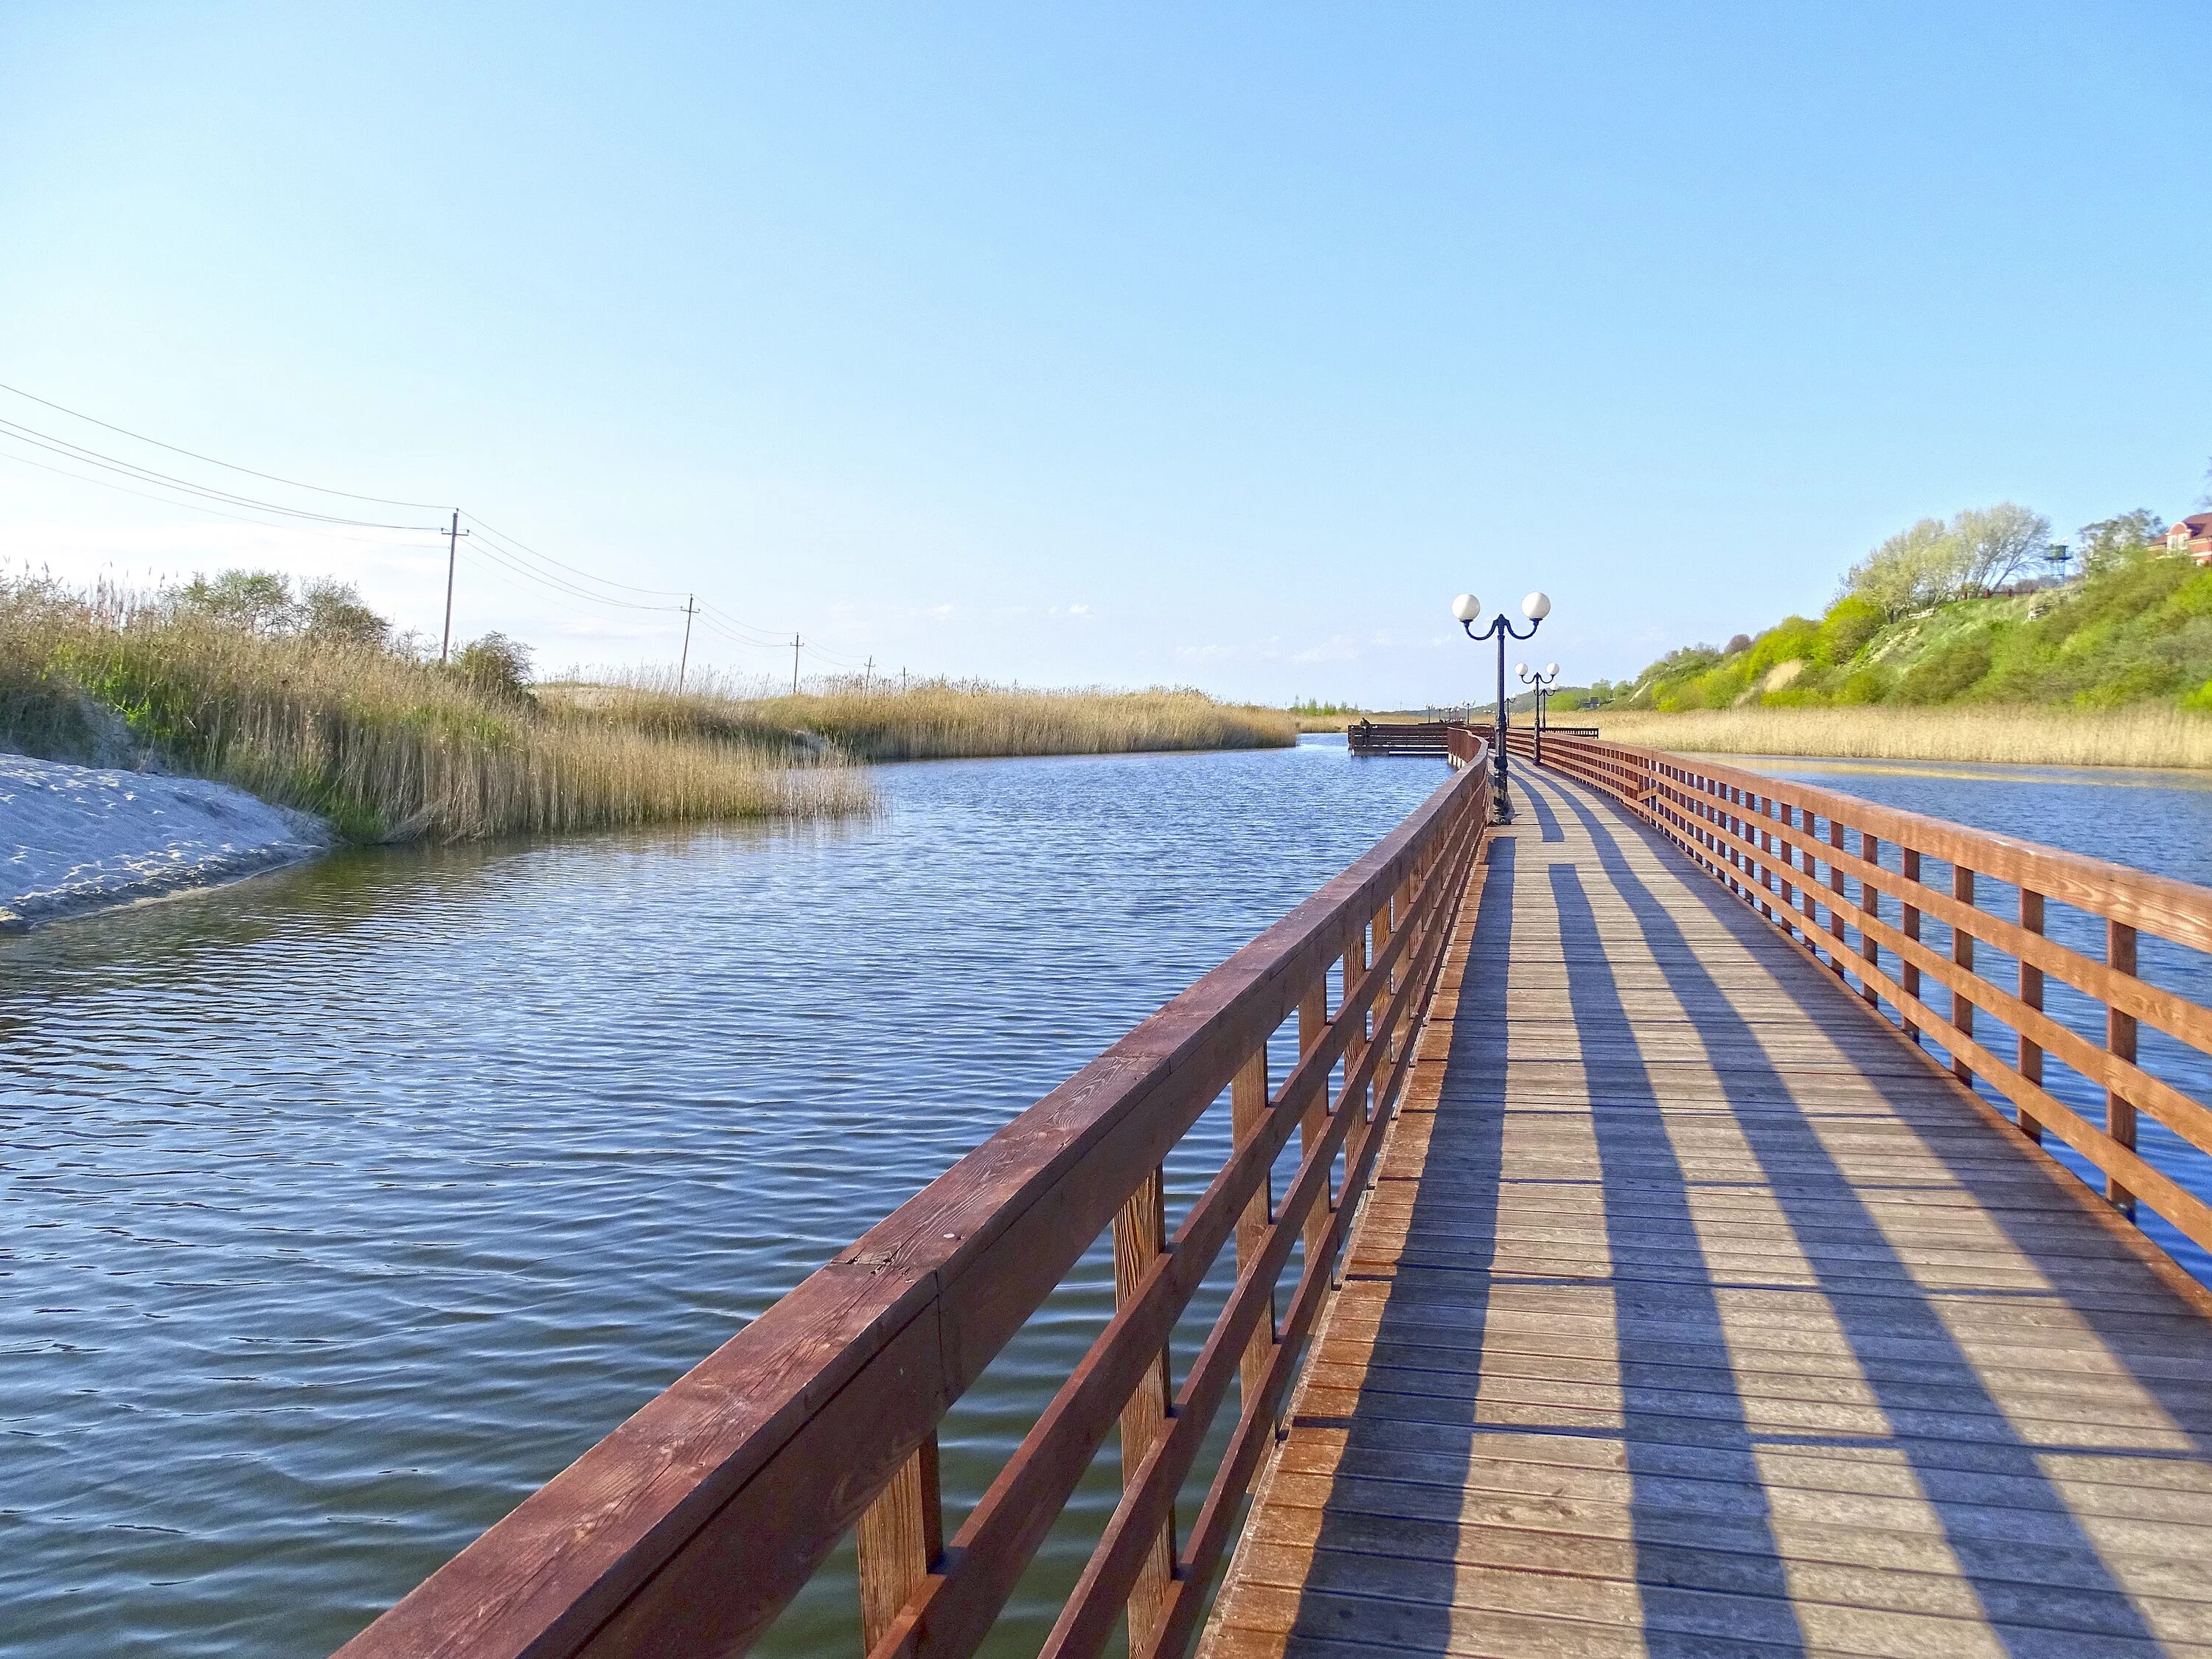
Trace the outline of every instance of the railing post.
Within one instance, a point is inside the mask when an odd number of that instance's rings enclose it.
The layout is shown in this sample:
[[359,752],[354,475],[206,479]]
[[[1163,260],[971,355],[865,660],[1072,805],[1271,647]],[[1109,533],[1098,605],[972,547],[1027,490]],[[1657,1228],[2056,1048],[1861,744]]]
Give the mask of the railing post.
[[[1298,1010],[1298,1045],[1301,1059],[1311,1053],[1326,1035],[1329,1023],[1325,970],[1322,979],[1300,1001]],[[1327,1128],[1327,1101],[1332,1092],[1326,1079],[1303,1111],[1300,1126],[1301,1157],[1309,1153]],[[1327,1193],[1308,1210],[1304,1232],[1307,1261],[1310,1266],[1328,1229],[1334,1204],[1334,1194]]]
[[[1961,1036],[1971,1037],[1974,1028],[1974,1006],[1960,988],[1952,989],[1949,1021]],[[1952,962],[1969,975],[1972,973],[1976,943],[1973,934],[1954,924],[1952,930]],[[1951,888],[1953,896],[1963,905],[1972,908],[1975,901],[1975,872],[1953,862]],[[1954,1076],[1971,1087],[1974,1079],[1974,1073],[1961,1056],[1954,1054],[1951,1067]]]
[[[1881,890],[1863,876],[1860,882],[1861,908],[1872,919],[1880,921]],[[1881,840],[1861,830],[1859,855],[1867,865],[1880,868]],[[1880,964],[1880,948],[1869,931],[1862,926],[1860,932],[1860,957],[1878,970]],[[1871,1006],[1878,1001],[1872,980],[1862,975],[1861,998]]]
[[[1817,884],[1817,860],[1809,846],[1787,848],[1794,874],[1799,878],[1794,884],[1795,906],[1802,925],[1796,929],[1808,949],[1814,948],[1814,938],[1817,927],[1818,908],[1812,891]],[[1813,813],[1801,805],[1795,808],[1785,803],[1784,810],[1784,825],[1794,830],[1801,842],[1809,842],[1814,838]]]
[[1756,797],[1757,813],[1765,822],[1756,832],[1756,842],[1764,854],[1759,870],[1761,883],[1769,896],[1762,906],[1767,920],[1772,924],[1778,920],[1772,900],[1778,893],[1773,864],[1776,843],[1771,827],[1773,817],[1773,803],[1770,798]]
[[[2112,971],[2133,977],[2137,972],[2137,933],[2135,927],[2108,920],[2106,963]],[[2136,1144],[2136,1111],[2133,1103],[2109,1087],[2106,1091],[2106,1132],[2115,1142],[2132,1151]],[[2106,1050],[2115,1058],[2133,1063],[2137,1056],[2137,1023],[2135,1017],[2123,1012],[2107,1003]],[[2132,1218],[2136,1208],[2136,1195],[2116,1178],[2107,1175],[2107,1198]]]
[[[1267,1054],[1264,1039],[1258,1049],[1237,1073],[1231,1085],[1233,1145],[1242,1146],[1260,1127],[1267,1112],[1269,1085]],[[1267,1171],[1238,1219],[1236,1231],[1236,1253],[1240,1273],[1267,1248],[1272,1210],[1272,1171]],[[1274,1297],[1269,1291],[1267,1322],[1254,1328],[1240,1368],[1246,1399],[1255,1398],[1272,1361],[1276,1333]]]
[[[1900,885],[1907,889],[1919,884],[1922,872],[1921,853],[1916,848],[1900,846]],[[1906,939],[1917,943],[1922,939],[1922,911],[1906,900],[1905,892],[1900,892],[1900,927]],[[1917,1000],[1923,987],[1919,966],[1900,956],[1900,984],[1905,994]],[[1917,1043],[1922,1033],[1908,1011],[1900,1009],[1903,1029],[1906,1036]]]
[[[2032,1010],[2042,1012],[2045,1004],[2045,977],[2043,970],[2034,966],[2023,956],[2019,960],[2018,992],[2021,1000]],[[2022,885],[2019,894],[2019,924],[2023,931],[2040,936],[2045,931],[2045,896]],[[2018,1041],[2018,1068],[2025,1080],[2040,1087],[2044,1079],[2044,1050],[2023,1034]],[[2039,1142],[2043,1137],[2042,1124],[2022,1107],[2016,1109],[2018,1127],[2033,1139]]]
[[938,1440],[933,1431],[906,1462],[860,1518],[856,1537],[864,1651],[872,1650],[885,1635],[896,1615],[943,1553],[942,1510],[939,1489]]
[[[1828,929],[1836,944],[1831,952],[1832,968],[1840,980],[1846,977],[1844,967],[1846,927],[1839,908],[1833,903],[1830,903]],[[1832,852],[1843,851],[1845,832],[1844,824],[1832,814],[1828,817],[1828,841]],[[1839,866],[1832,857],[1829,860],[1828,886],[1839,900],[1844,895],[1845,878]]]
[[[1394,897],[1394,933],[1409,926],[1418,884],[1415,874],[1409,874],[1400,884]],[[1387,1058],[1394,1062],[1401,1056],[1409,1042],[1420,1012],[1409,1001],[1393,1032]],[[1411,941],[1390,974],[1390,991],[1393,994],[1405,984],[1419,943]]]
[[[1376,1070],[1378,1079],[1383,1075],[1391,1054],[1391,1032],[1384,1028],[1382,1017],[1397,972],[1395,965],[1370,1004],[1365,1021],[1370,1045],[1381,1045],[1383,1053]],[[1392,931],[1391,902],[1387,896],[1370,923],[1370,963],[1380,960],[1389,943]],[[1382,1102],[1380,1086],[1371,1089],[1372,1109],[1380,1110]]]
[[[1156,1166],[1124,1205],[1113,1226],[1116,1306],[1129,1302],[1165,1243],[1164,1173]],[[1156,1645],[1172,1594],[1176,1526],[1172,1505],[1160,1533],[1152,1543],[1131,1591],[1127,1605],[1128,1644],[1133,1659],[1148,1659]],[[1168,1353],[1164,1346],[1121,1413],[1122,1479],[1125,1487],[1133,1484],[1139,1465],[1168,1428],[1171,1396]]]

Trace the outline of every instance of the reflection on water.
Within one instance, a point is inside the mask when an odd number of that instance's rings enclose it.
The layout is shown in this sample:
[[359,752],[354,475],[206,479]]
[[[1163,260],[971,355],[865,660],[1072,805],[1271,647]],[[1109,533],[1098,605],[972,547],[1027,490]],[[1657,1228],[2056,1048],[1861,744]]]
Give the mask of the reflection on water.
[[[1753,758],[1734,762],[1744,768],[2212,887],[2212,775],[2191,772]],[[2141,936],[2138,970],[2143,978],[2203,1005],[2212,1005],[2212,957],[2145,933]],[[2157,1168],[2201,1197],[2212,1200],[2212,1158],[2144,1113],[2139,1119],[2138,1152]],[[2139,1036],[2141,1068],[2200,1101],[2212,1102],[2212,1059],[2146,1026]],[[2053,979],[2046,984],[2046,1012],[2098,1048],[2105,1042],[2105,1008]],[[2045,1058],[2045,1087],[2096,1125],[2104,1121],[2106,1091],[2055,1059]],[[2047,910],[2049,934],[2092,960],[2102,960],[2106,942],[2101,922],[2052,901]],[[2144,1208],[2143,1229],[2203,1280],[2212,1283],[2212,1256]],[[1977,908],[2007,920],[2017,920],[2018,889],[1983,874],[1975,891]],[[1976,970],[2002,988],[2017,984],[2017,959],[1984,943],[1977,947]],[[2051,1134],[2045,1147],[2101,1191],[2105,1176]],[[2014,1059],[2016,1041],[1984,1015],[1981,1036],[2003,1060]],[[1923,931],[1929,947],[1948,956],[1950,931],[1931,920]],[[1948,890],[1948,867],[1932,858],[1923,863],[1923,880]],[[1948,1006],[1948,993],[1930,985],[1925,996],[1940,1012]],[[2010,1113],[2012,1105],[1984,1082],[1979,1091]],[[1899,865],[1893,848],[1883,854],[1889,869]]]
[[[249,884],[0,940],[0,1176],[9,1246],[0,1332],[0,1652],[27,1656],[323,1655],[890,1207],[1343,866],[1443,779],[1433,763],[1352,761],[1327,741],[1258,754],[946,763],[884,770],[885,819],[860,824],[630,835],[525,847],[355,853]],[[970,1504],[1111,1302],[1102,1267],[1024,1334],[946,1427],[947,1499]],[[823,1583],[778,1633],[783,1650],[851,1653],[858,1643],[848,1587]],[[1033,1648],[1047,1595],[1073,1572],[1080,1540],[1058,1540],[1019,1607]],[[1186,1201],[1204,1164],[1200,1144],[1170,1170]],[[1075,1521],[1097,1525],[1110,1485],[1094,1480]]]

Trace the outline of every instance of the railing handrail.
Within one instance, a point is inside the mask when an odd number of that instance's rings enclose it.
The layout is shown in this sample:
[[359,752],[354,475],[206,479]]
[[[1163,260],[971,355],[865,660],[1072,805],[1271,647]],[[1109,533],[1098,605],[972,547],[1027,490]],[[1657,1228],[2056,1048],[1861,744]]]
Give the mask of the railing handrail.
[[[2075,907],[2212,953],[2212,889],[1999,832],[1982,830],[1814,786],[1709,762],[1699,757],[1614,744],[1600,745],[1655,767],[1668,765],[1693,769],[1698,775],[1861,826],[1884,840],[1916,848],[2014,885],[2024,884]],[[1547,726],[1546,744],[1587,741]],[[1513,738],[1523,738],[1526,728],[1511,728]]]
[[[1680,754],[1547,734],[1543,763],[1613,794],[1662,831],[1794,942],[1858,988],[1867,1001],[1889,1003],[1905,1036],[1934,1040],[1962,1083],[1982,1079],[2014,1104],[2016,1124],[2033,1139],[2052,1131],[2106,1176],[2106,1196],[2130,1216],[2141,1199],[2198,1245],[2212,1249],[2212,1207],[2136,1153],[2137,1110],[2148,1112],[2197,1150],[2212,1153],[2212,1109],[2136,1064],[2141,1024],[2212,1055],[2212,1010],[2138,975],[2137,933],[2146,932],[2199,951],[2212,951],[2212,890],[2091,857]],[[2044,1012],[2046,980],[2057,979],[2106,1009],[2102,1046]],[[2106,924],[2102,962],[2048,936],[2045,901],[2057,901]],[[2101,1126],[2060,1100],[2045,1086],[2045,1060],[2054,1057],[2106,1094]],[[2009,921],[1975,905],[1976,877],[1987,876],[2018,889],[2020,919]],[[2016,963],[2018,986],[2009,990],[1975,969],[1977,943],[2006,953]],[[2009,1062],[1976,1037],[1978,1012],[2011,1027],[2018,1048]],[[1954,930],[1948,958],[1921,943],[1923,916]],[[1920,860],[1929,855],[1952,866],[1952,891],[1923,882]],[[1951,992],[1947,1012],[1924,1000],[1926,979]],[[1879,862],[1883,842],[1900,850],[1898,871]]]
[[[347,1659],[513,1659],[635,1651],[673,1627],[701,1650],[738,1651],[755,1639],[855,1523],[898,1508],[888,1533],[862,1528],[862,1586],[872,1641],[887,1650],[967,1652],[1042,1536],[1032,1515],[991,1508],[1019,1462],[1034,1505],[1067,1473],[1054,1514],[1108,1430],[1086,1417],[1048,1449],[1074,1468],[1039,1471],[1030,1438],[975,1513],[1002,1522],[996,1551],[943,1553],[935,1506],[936,1424],[1110,1224],[1115,1229],[1119,1312],[1061,1396],[1121,1374],[1152,1322],[1160,1345],[1235,1221],[1241,1281],[1216,1328],[1253,1320],[1267,1261],[1278,1275],[1302,1224],[1310,1260],[1283,1329],[1230,1334],[1270,1364],[1246,1372],[1248,1419],[1287,1386],[1298,1328],[1309,1328],[1353,1199],[1411,1060],[1411,1036],[1487,817],[1487,773],[1473,766],[1443,783],[1368,854],[945,1171],[522,1503],[342,1650]],[[1235,1146],[1221,1176],[1185,1219],[1185,1232],[1212,1227],[1211,1251],[1153,1236],[1125,1287],[1117,1269],[1133,1207],[1159,1205],[1161,1159],[1233,1081],[1238,1087]],[[1125,1454],[1126,1508],[1141,1521],[1187,1449],[1162,1396],[1162,1427],[1144,1462]],[[1188,1636],[1211,1563],[1184,1594],[1169,1581],[1146,1644],[1162,1653]],[[1272,1099],[1265,1085],[1267,1036],[1296,1015],[1303,1060]],[[1308,1152],[1278,1216],[1268,1200],[1268,1168],[1294,1128]],[[1193,1551],[1219,1547],[1242,1489],[1201,1513]],[[1100,1553],[1125,1572],[1127,1517],[1118,1513]],[[1184,1389],[1220,1382],[1210,1342]],[[1342,1148],[1347,1191],[1332,1203],[1328,1171]],[[1344,963],[1342,1006],[1327,1011],[1328,973]],[[1241,1432],[1230,1455],[1251,1463],[1260,1440]],[[1327,1104],[1339,1060],[1345,1085]]]

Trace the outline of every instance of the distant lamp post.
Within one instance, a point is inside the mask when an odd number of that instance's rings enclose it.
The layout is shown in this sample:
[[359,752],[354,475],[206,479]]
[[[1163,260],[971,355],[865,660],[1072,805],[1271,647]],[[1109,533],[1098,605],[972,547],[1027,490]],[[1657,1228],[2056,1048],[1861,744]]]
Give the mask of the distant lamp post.
[[1541,750],[1548,696],[1556,685],[1560,671],[1558,663],[1547,663],[1540,671],[1532,672],[1526,663],[1516,665],[1516,673],[1521,681],[1534,689],[1534,720],[1533,743],[1534,764],[1542,764]]
[[2072,556],[2069,545],[2063,542],[2049,544],[2045,556],[2045,562],[2051,566],[2058,580],[2062,583],[2066,580],[2066,568]]
[[1474,625],[1483,607],[1472,593],[1462,593],[1453,601],[1452,612],[1472,641],[1496,639],[1498,644],[1496,725],[1492,747],[1493,793],[1491,820],[1496,823],[1511,823],[1514,815],[1508,790],[1505,641],[1531,639],[1551,609],[1551,601],[1541,591],[1528,593],[1521,607],[1530,625],[1525,631],[1516,630],[1502,612],[1479,633]]

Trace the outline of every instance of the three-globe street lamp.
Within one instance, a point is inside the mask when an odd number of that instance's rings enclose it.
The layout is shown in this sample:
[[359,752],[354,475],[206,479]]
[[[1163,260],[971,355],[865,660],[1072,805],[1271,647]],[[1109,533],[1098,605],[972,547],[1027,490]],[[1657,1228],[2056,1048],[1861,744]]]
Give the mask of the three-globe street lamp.
[[1516,665],[1517,678],[1534,688],[1534,720],[1533,733],[1533,757],[1535,764],[1542,764],[1541,747],[1547,699],[1557,683],[1560,670],[1557,662],[1547,663],[1540,671],[1533,672],[1525,662]]
[[1530,625],[1525,633],[1516,629],[1502,612],[1480,633],[1473,626],[1482,608],[1480,601],[1471,593],[1461,593],[1453,601],[1452,612],[1472,641],[1498,640],[1497,714],[1492,763],[1493,780],[1492,823],[1511,823],[1514,814],[1508,793],[1506,742],[1507,702],[1506,696],[1505,641],[1532,639],[1551,607],[1549,598],[1540,591],[1527,595],[1521,607]]

